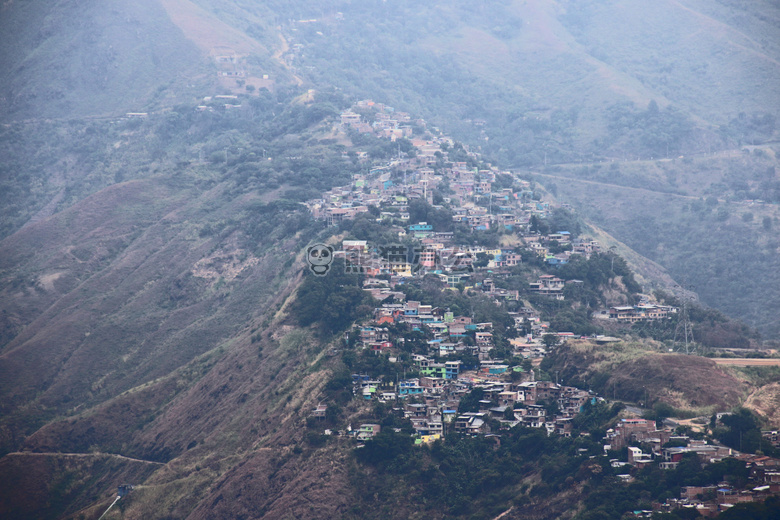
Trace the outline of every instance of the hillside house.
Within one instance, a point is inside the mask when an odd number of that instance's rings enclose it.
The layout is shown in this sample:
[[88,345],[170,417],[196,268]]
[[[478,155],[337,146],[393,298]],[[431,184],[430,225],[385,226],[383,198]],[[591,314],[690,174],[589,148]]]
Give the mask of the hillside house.
[[685,447],[677,447],[663,448],[662,453],[663,461],[677,463],[681,461],[684,455],[688,453],[694,453],[703,461],[709,463],[716,462],[732,455],[731,448],[715,445],[703,445],[696,445]]
[[398,393],[399,397],[404,398],[407,396],[422,395],[424,390],[420,384],[418,379],[409,379],[411,380],[400,381],[398,384]]
[[470,435],[475,435],[487,433],[489,430],[486,420],[486,414],[477,412],[470,412],[459,415],[455,420],[454,430],[458,433]]
[[514,410],[515,418],[522,422],[523,426],[534,428],[540,428],[545,427],[546,417],[546,411],[543,406],[535,405],[528,405],[524,408]]
[[609,309],[609,319],[615,320],[621,322],[633,323],[644,321],[651,321],[665,319],[672,313],[677,311],[674,307],[649,304],[642,304],[634,306],[614,306]]
[[529,290],[533,292],[551,297],[558,300],[564,300],[563,290],[566,283],[563,280],[552,275],[543,275],[538,278],[537,282],[531,283],[529,285]]
[[380,431],[382,427],[378,424],[361,424],[356,436],[358,440],[363,441],[370,439],[376,436]]

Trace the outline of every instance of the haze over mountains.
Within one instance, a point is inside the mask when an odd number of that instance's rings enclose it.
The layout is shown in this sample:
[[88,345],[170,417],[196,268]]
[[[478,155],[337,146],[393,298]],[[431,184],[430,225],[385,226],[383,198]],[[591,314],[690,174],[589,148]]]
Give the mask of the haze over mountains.
[[[494,3],[342,2],[204,2],[151,0],[129,6],[28,2],[5,3],[2,19],[3,40],[0,115],[4,120],[104,116],[163,109],[210,92],[244,91],[235,81],[216,78],[224,68],[214,59],[221,54],[241,56],[239,66],[247,75],[240,85],[333,85],[349,95],[377,98],[441,125],[456,137],[481,146],[487,155],[505,165],[536,169],[560,163],[669,158],[726,150],[773,140],[780,88],[780,10],[776,2],[762,0],[747,7],[735,2],[559,2],[523,1]],[[629,177],[612,174],[609,183],[725,200],[724,183],[740,193],[729,198],[735,202],[751,199],[779,200],[773,150],[766,161],[748,166],[703,164],[697,168],[712,172],[711,190],[688,190],[691,167],[678,165],[662,177],[633,173]],[[634,227],[596,219],[599,225],[670,270],[680,284],[685,279],[702,288],[706,283],[685,260],[686,249],[671,244],[678,239],[662,230],[659,240],[678,252],[671,256],[648,247]],[[775,281],[771,238],[767,248],[756,248],[750,256],[761,261],[745,269],[717,267],[735,271],[724,283],[731,291],[757,278]],[[724,309],[766,332],[778,331],[751,305],[729,303],[726,297],[703,294],[704,302]],[[760,229],[737,230],[752,244],[765,242]],[[756,300],[772,306],[778,292],[764,289]],[[760,208],[753,223],[778,215]],[[655,117],[643,113],[651,102],[660,109]],[[737,177],[721,183],[724,168]],[[758,283],[758,291],[778,284]],[[718,260],[708,255],[704,264]],[[586,212],[600,204],[585,205]]]
[[[545,1],[541,0],[426,2],[406,0],[333,1],[145,0],[130,2],[12,0],[0,5],[0,296],[0,445],[3,455],[17,451],[95,453],[96,458],[29,458],[10,454],[0,461],[0,473],[18,483],[0,496],[11,514],[56,518],[101,513],[98,497],[119,478],[146,483],[128,517],[283,517],[290,512],[324,518],[347,515],[350,505],[349,455],[331,446],[305,460],[290,451],[303,440],[304,415],[328,382],[326,349],[314,332],[283,321],[301,279],[301,250],[322,232],[298,203],[347,182],[358,166],[342,166],[343,144],[327,122],[354,99],[371,98],[423,119],[505,168],[513,168],[574,208],[645,275],[646,290],[692,284],[702,302],[750,325],[771,340],[780,330],[780,178],[777,116],[780,109],[780,1],[772,0]],[[242,96],[243,110],[218,116],[195,110],[219,96]]]

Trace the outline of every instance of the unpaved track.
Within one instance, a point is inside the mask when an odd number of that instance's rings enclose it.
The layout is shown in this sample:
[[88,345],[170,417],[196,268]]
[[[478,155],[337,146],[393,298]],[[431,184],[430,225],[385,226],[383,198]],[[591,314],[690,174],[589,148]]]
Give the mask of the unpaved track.
[[780,359],[763,359],[741,358],[711,358],[716,364],[721,365],[744,366],[780,366]]
[[11,452],[5,456],[34,456],[57,457],[71,457],[92,458],[109,457],[134,462],[164,466],[164,463],[128,457],[122,455],[107,453],[71,453],[49,452]]

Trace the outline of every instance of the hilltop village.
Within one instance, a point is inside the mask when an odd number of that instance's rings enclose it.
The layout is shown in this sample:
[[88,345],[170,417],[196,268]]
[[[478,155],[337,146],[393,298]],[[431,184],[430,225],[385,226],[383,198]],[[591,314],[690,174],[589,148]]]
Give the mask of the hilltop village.
[[[453,434],[497,438],[516,426],[541,429],[548,435],[588,435],[576,426],[580,414],[608,408],[605,399],[588,390],[558,384],[557,375],[545,373],[539,368],[549,351],[565,341],[588,341],[598,344],[617,342],[621,338],[592,332],[607,329],[618,335],[633,324],[667,320],[679,311],[642,293],[621,258],[594,239],[582,235],[568,207],[547,201],[537,185],[482,162],[480,156],[453,140],[426,129],[425,122],[378,103],[363,101],[341,114],[341,131],[353,135],[368,134],[397,143],[397,158],[378,165],[365,153],[344,152],[344,160],[365,161],[367,173],[355,176],[350,185],[335,188],[306,203],[314,217],[336,227],[365,216],[384,230],[383,241],[344,239],[333,251],[333,257],[344,265],[345,273],[357,274],[375,305],[370,317],[348,332],[343,341],[359,351],[367,363],[356,363],[347,383],[353,400],[383,407],[411,422],[416,445],[430,444]],[[751,472],[750,486],[685,487],[680,497],[656,506],[660,511],[694,507],[701,515],[713,516],[739,502],[763,500],[768,494],[780,493],[780,460],[740,453],[687,434],[668,419],[664,424],[625,413],[600,441],[620,479],[628,484],[637,470],[654,463],[666,471],[676,468],[686,454],[694,454],[702,463],[710,464],[735,456],[746,462]],[[504,312],[502,322],[477,319],[474,313],[457,312],[414,287],[427,281],[454,295],[471,295]],[[324,428],[324,434],[352,438],[362,444],[376,437],[384,427],[377,422],[364,422],[339,429]],[[563,329],[560,320],[551,327],[550,310],[573,307],[588,319],[571,321],[572,330]],[[573,271],[565,266],[599,264],[604,272],[603,279],[589,280],[570,276]],[[333,414],[331,403],[322,402],[310,413],[314,426]],[[598,283],[617,288],[609,301],[587,297]],[[514,281],[525,265],[534,267],[521,287]],[[651,511],[638,511],[635,516],[649,516]]]

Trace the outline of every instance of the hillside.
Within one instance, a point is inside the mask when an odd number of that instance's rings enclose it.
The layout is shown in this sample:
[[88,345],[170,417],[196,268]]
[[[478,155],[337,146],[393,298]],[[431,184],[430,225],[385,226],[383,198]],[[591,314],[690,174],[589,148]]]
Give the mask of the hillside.
[[[245,84],[273,89],[275,84],[286,85],[293,81],[291,76],[272,54],[283,42],[276,30],[269,25],[267,11],[258,5],[246,10],[226,1],[218,6],[211,2],[193,2],[189,0],[145,0],[125,5],[105,5],[98,2],[79,3],[34,1],[5,3],[1,8],[0,31],[7,36],[0,41],[0,63],[4,72],[0,77],[0,121],[40,118],[71,118],[120,115],[126,112],[146,112],[165,109],[181,102],[189,102],[199,95],[243,91]],[[237,66],[226,67],[218,61],[218,56],[239,57]],[[224,72],[240,72],[240,86],[234,79],[219,77]],[[272,81],[262,81],[266,74]]]
[[[119,479],[139,483],[140,514],[152,507],[156,514],[211,516],[226,486],[238,485],[245,470],[270,475],[272,467],[298,477],[309,486],[308,469],[288,453],[301,439],[299,410],[310,408],[328,370],[308,371],[309,364],[322,357],[323,346],[310,333],[281,325],[274,317],[299,282],[299,250],[322,230],[294,199],[331,186],[350,171],[336,149],[320,143],[322,119],[332,113],[332,104],[301,103],[294,94],[258,99],[240,114],[228,113],[220,104],[201,114],[192,105],[168,115],[100,122],[26,123],[6,130],[27,147],[35,137],[59,135],[68,127],[75,139],[89,137],[91,146],[65,153],[73,142],[65,135],[59,143],[50,140],[20,168],[8,168],[9,206],[0,251],[3,319],[0,351],[1,435],[3,481],[16,483],[0,494],[0,512],[11,517],[63,518],[67,515],[97,517],[108,506],[108,494]],[[266,505],[250,504],[282,517],[290,507],[303,507],[318,491],[292,491],[298,484],[270,479]],[[330,457],[317,472],[333,472],[336,488],[344,485]],[[22,165],[23,147],[7,157],[9,163]],[[339,508],[338,491],[323,500]],[[38,190],[26,189],[31,176],[38,180]],[[47,167],[61,173],[56,177],[45,176]]]
[[771,146],[733,153],[729,156],[703,157],[670,161],[638,161],[602,163],[580,166],[550,167],[535,177],[563,201],[570,203],[588,219],[644,256],[665,267],[678,284],[692,285],[702,303],[716,308],[757,328],[770,340],[778,333],[778,323],[770,309],[780,301],[777,230],[780,219],[778,208],[778,162]]
[[[634,154],[646,156],[706,150],[724,144],[715,130],[740,114],[772,114],[779,96],[780,63],[778,59],[778,8],[769,1],[751,5],[747,12],[730,2],[634,2],[570,2],[516,1],[493,5],[455,2],[443,5],[403,2],[359,4],[328,2],[312,6],[296,6],[290,10],[307,23],[292,22],[284,27],[292,44],[301,44],[286,59],[302,73],[318,82],[325,81],[361,96],[369,95],[447,126],[458,137],[480,143],[485,151],[510,166],[583,159],[588,156]],[[643,110],[651,101],[682,124],[678,129],[666,123],[642,143],[632,142],[628,133],[609,131],[613,112],[628,107]]]
[[[695,130],[682,128],[641,149],[643,154],[699,151],[723,145],[716,130],[741,114],[771,115],[780,93],[780,61],[778,57],[778,6],[767,0],[745,6],[726,0],[705,3],[695,0],[654,2],[575,2],[513,1],[489,6],[467,2],[423,5],[413,2],[264,2],[247,3],[176,0],[147,0],[128,7],[31,2],[5,4],[0,29],[15,37],[3,39],[0,115],[6,120],[40,117],[75,117],[155,110],[189,99],[208,88],[216,92],[288,85],[294,82],[336,86],[353,95],[376,98],[433,120],[460,138],[480,143],[491,155],[509,165],[538,164],[548,160],[571,160],[608,152],[622,154],[637,146],[608,132],[610,114],[617,107],[633,105],[641,111],[653,100],[663,110],[677,111]],[[220,65],[218,56],[237,56],[236,68]]]
[[[780,8],[775,1],[571,1],[513,0],[502,2],[144,0],[131,3],[4,1],[0,10],[0,337],[0,517],[97,520],[115,498],[118,484],[136,486],[105,518],[517,518],[603,520],[678,497],[682,485],[729,483],[744,492],[748,467],[728,459],[703,469],[693,458],[674,469],[624,469],[610,463],[627,454],[604,449],[605,431],[630,414],[612,397],[640,406],[663,402],[685,415],[746,409],[750,452],[775,453],[758,428],[776,425],[778,374],[773,368],[725,368],[708,359],[671,353],[683,297],[697,294],[704,305],[691,308],[696,340],[707,350],[766,347],[744,321],[773,341],[780,325],[772,313],[780,302],[777,229],[780,225],[776,108],[780,93]],[[310,268],[314,243],[340,257],[325,277]],[[713,425],[710,442],[734,438],[728,420]],[[620,336],[620,342],[599,346],[604,334]],[[617,306],[638,320],[620,322]],[[462,413],[473,427],[454,424]]]
[[[422,181],[398,171],[366,173],[370,154],[381,160],[396,153],[395,145],[371,136],[359,137],[334,123],[343,99],[333,93],[291,93],[241,98],[246,107],[178,107],[173,113],[103,122],[67,123],[74,136],[92,138],[93,152],[63,160],[64,178],[76,177],[53,205],[42,194],[59,193],[61,178],[40,177],[37,192],[18,188],[62,151],[51,141],[10,179],[16,204],[1,244],[3,340],[0,362],[2,473],[11,484],[0,493],[0,512],[11,517],[94,518],[107,508],[118,481],[136,486],[112,513],[113,517],[284,518],[290,514],[315,518],[366,516],[366,511],[413,513],[398,502],[420,483],[417,500],[436,489],[447,490],[438,500],[413,509],[436,517],[498,514],[511,508],[515,514],[576,515],[593,495],[585,487],[604,485],[586,454],[603,452],[597,438],[584,441],[553,437],[527,426],[505,431],[508,446],[495,454],[483,438],[464,439],[441,452],[416,449],[409,435],[388,434],[399,450],[360,458],[348,433],[326,435],[327,426],[342,431],[371,420],[406,431],[410,426],[385,403],[357,400],[349,368],[389,380],[417,370],[413,356],[429,352],[433,331],[394,327],[397,360],[358,347],[351,321],[367,319],[383,303],[368,296],[344,264],[322,279],[303,269],[305,244],[341,237],[375,241],[390,240],[402,221],[397,207],[378,222],[370,217],[393,209],[397,197],[377,195],[393,176],[402,192],[429,186],[439,198],[447,175],[474,176],[465,163],[480,160],[457,143],[447,153],[467,160],[456,166],[433,156],[439,175]],[[450,206],[435,208],[424,197],[407,204],[413,220],[426,219],[443,229],[448,241],[465,240],[482,253],[473,280],[450,287],[436,275],[394,279],[398,294],[449,310],[492,330],[463,340],[459,363],[480,363],[467,347],[514,364],[513,372],[527,379],[533,363],[517,357],[544,350],[546,330],[592,334],[602,330],[583,306],[634,302],[639,288],[624,260],[595,251],[558,268],[528,249],[512,254],[520,266],[492,266],[482,244],[498,244],[500,238],[524,248],[541,237],[531,226],[547,226],[544,249],[558,247],[547,239],[551,226],[580,229],[575,215],[551,207],[529,183],[482,164],[486,184],[515,193],[504,205],[528,223],[516,229],[469,231],[454,225],[453,212],[467,210],[486,217],[483,194],[451,192]],[[744,383],[727,396],[707,395],[700,386],[679,389],[697,363],[704,366],[700,381],[715,374],[709,362],[677,356],[666,364],[662,355],[616,366],[622,397],[640,400],[635,382],[647,381],[657,394],[700,399],[689,406],[728,409],[748,397]],[[320,219],[330,202],[342,211],[355,196],[363,201],[353,219],[327,231]],[[549,299],[531,289],[536,280],[556,279],[554,273],[580,283],[558,291],[569,300]],[[8,134],[19,136],[37,129],[59,135],[59,123],[24,123]],[[494,469],[476,472],[462,450],[483,452]],[[603,404],[590,420],[592,429],[618,411]],[[411,152],[401,164],[425,171],[426,159]],[[519,329],[536,338],[533,344],[513,345]],[[371,500],[361,479],[388,493]],[[434,471],[433,459],[457,466],[456,472]],[[328,402],[324,423],[311,418],[312,410]],[[725,374],[713,383],[719,390],[738,381]],[[571,387],[580,404],[590,398],[587,391]],[[118,169],[129,160],[148,167]],[[620,509],[639,500],[629,494]],[[538,457],[542,445],[555,456]],[[394,463],[376,467],[387,455]],[[505,429],[493,418],[495,433]],[[576,473],[576,487],[565,484]],[[364,204],[372,196],[380,207]],[[72,145],[66,135],[59,146]],[[474,385],[470,375],[461,385]]]
[[581,385],[592,387],[602,394],[632,402],[643,402],[648,408],[660,401],[681,410],[696,410],[705,414],[712,410],[732,408],[744,402],[751,390],[750,386],[709,359],[664,352],[663,346],[651,342],[635,343],[629,341],[606,346],[597,346],[583,342],[575,342],[567,345],[545,360],[545,370],[558,371],[565,380],[576,380]]
[[111,114],[127,111],[144,111],[152,99],[169,104],[176,99],[166,87],[175,84],[181,85],[183,76],[198,76],[198,52],[195,45],[183,38],[158,1],[153,0],[118,6],[99,5],[93,2],[86,4],[38,2],[14,2],[4,5],[0,25],[3,34],[14,36],[2,38],[0,58],[4,72],[0,78],[2,97],[0,113],[3,120],[39,117],[53,118]]

